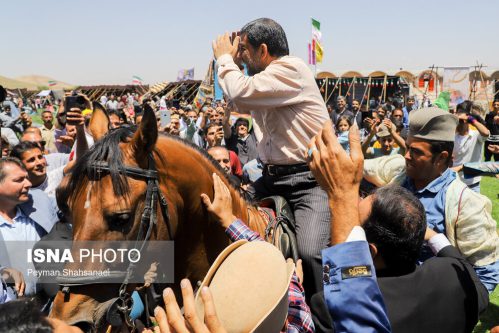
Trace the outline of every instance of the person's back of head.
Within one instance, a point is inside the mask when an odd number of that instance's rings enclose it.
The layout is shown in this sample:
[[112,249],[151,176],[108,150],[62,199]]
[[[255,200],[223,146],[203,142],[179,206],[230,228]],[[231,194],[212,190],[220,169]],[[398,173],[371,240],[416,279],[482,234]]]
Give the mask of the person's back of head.
[[23,137],[26,134],[34,133],[40,136],[40,137],[42,136],[42,132],[41,132],[40,128],[31,126],[31,127],[26,128],[23,133]]
[[263,44],[267,44],[268,53],[274,57],[280,57],[289,55],[289,48],[287,38],[282,26],[273,20],[268,18],[260,18],[247,23],[241,30],[241,35],[246,35],[249,43],[256,48]]
[[388,270],[403,274],[413,271],[421,250],[426,230],[426,217],[424,208],[420,201],[411,193],[406,189],[399,186],[392,185],[383,187],[376,190],[373,195],[371,210],[369,215],[363,226],[366,236],[368,242],[374,244],[377,249],[377,255],[381,256]]
[[470,114],[473,103],[472,101],[466,100],[456,106],[456,113],[464,113],[469,115]]
[[53,328],[43,316],[39,309],[40,305],[33,298],[26,298],[8,302],[4,304],[0,304],[0,326],[2,332],[27,332],[48,333],[53,332]]

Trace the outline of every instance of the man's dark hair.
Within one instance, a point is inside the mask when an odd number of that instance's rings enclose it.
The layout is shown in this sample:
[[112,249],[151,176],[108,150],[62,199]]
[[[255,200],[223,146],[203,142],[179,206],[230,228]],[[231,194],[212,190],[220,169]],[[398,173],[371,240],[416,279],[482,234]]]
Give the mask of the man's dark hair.
[[399,186],[392,185],[380,188],[375,191],[371,211],[367,220],[363,226],[366,233],[367,242],[375,244],[388,269],[391,271],[395,270],[401,274],[406,274],[414,270],[415,265],[420,253],[426,230],[426,217],[424,208],[420,201],[411,193],[406,189]]
[[25,142],[21,142],[12,148],[10,155],[12,157],[22,160],[22,155],[26,152],[33,149],[37,149],[41,151],[43,154],[43,151],[37,143],[32,142],[28,141],[23,141]]
[[210,128],[215,127],[219,127],[220,125],[214,122],[211,122],[207,124],[204,128],[204,133],[206,134]]
[[5,166],[8,164],[14,164],[16,165],[25,171],[27,171],[26,170],[23,164],[18,158],[12,157],[4,157],[0,159],[0,185],[4,180],[7,175],[7,174],[4,170]]
[[119,119],[123,120],[124,124],[127,124],[128,122],[127,118],[125,114],[122,110],[108,110],[107,113],[109,118],[112,115],[116,115]]
[[271,56],[278,57],[289,55],[289,47],[285,32],[279,24],[273,20],[268,18],[260,18],[246,24],[241,30],[241,35],[246,35],[249,43],[256,48],[262,44],[266,44],[268,51]]
[[0,304],[0,326],[2,332],[24,332],[45,333],[49,333],[53,331],[53,328],[39,310],[40,306],[34,298],[26,298],[11,301],[4,304]]
[[471,113],[471,109],[473,104],[473,102],[468,100],[466,100],[456,106],[456,113],[465,113],[469,115]]
[[432,162],[434,162],[438,154],[444,152],[444,151],[448,152],[447,164],[448,162],[449,166],[451,166],[453,161],[452,153],[453,153],[454,146],[454,142],[440,141],[429,141],[430,145],[430,150],[433,155],[432,160]]

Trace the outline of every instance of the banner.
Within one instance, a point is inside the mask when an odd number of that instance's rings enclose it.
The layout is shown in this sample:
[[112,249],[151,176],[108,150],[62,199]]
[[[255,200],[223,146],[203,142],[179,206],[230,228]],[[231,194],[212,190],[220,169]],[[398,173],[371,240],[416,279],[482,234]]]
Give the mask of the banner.
[[450,95],[450,101],[449,106],[453,107],[462,102],[468,99],[469,93],[469,67],[444,67],[443,82],[443,87],[442,91],[449,91]]
[[183,69],[179,70],[177,78],[177,81],[193,80],[194,78],[194,68],[190,68],[192,69]]
[[318,63],[322,63],[323,53],[323,49],[319,41],[316,41],[315,46],[315,54],[316,62]]

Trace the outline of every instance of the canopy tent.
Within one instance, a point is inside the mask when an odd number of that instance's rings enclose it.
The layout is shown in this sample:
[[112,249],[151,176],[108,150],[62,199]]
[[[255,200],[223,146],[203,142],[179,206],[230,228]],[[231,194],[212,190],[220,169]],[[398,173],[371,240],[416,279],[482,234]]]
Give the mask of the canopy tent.
[[124,96],[128,93],[137,93],[141,95],[145,94],[149,89],[149,85],[99,85],[97,86],[80,86],[77,88],[75,90],[84,94],[92,101],[98,101],[102,95],[106,95],[108,96],[112,94],[118,97]]
[[185,81],[173,82],[167,84],[164,88],[156,92],[150,92],[149,97],[153,98],[165,96],[173,101],[178,101],[182,100],[189,104],[193,104],[195,98],[202,81],[190,80]]
[[316,79],[317,84],[324,99],[327,104],[333,104],[337,97],[341,95],[346,97],[349,104],[354,99],[362,101],[365,106],[368,100],[375,99],[380,97],[384,101],[396,95],[407,95],[409,92],[409,85],[403,77],[386,75],[382,76],[352,77],[349,77],[327,78]]
[[49,96],[52,92],[52,90],[43,90],[39,92],[36,96],[40,97],[44,97]]

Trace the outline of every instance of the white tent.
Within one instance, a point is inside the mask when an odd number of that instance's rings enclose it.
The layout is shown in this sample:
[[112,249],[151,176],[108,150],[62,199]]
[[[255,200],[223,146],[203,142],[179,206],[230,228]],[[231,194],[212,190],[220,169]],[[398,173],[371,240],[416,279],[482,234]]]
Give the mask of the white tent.
[[45,90],[41,91],[41,92],[36,95],[40,97],[45,97],[51,94],[52,90]]

